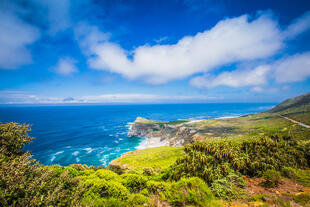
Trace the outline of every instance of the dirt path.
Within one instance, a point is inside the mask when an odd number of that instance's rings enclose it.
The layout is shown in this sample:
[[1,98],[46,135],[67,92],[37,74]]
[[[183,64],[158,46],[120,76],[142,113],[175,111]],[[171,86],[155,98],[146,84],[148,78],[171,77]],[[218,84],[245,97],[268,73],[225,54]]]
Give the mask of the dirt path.
[[301,126],[302,126],[306,128],[310,128],[310,126],[306,124],[300,122],[287,117],[280,115],[279,116],[288,120],[292,122],[300,125]]

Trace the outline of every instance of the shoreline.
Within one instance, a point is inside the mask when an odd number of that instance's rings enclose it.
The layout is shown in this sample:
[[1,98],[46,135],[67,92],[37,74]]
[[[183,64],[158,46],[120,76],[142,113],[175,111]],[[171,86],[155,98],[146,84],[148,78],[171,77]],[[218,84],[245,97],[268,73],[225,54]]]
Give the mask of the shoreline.
[[165,146],[169,146],[169,142],[165,140],[163,140],[162,142],[161,137],[150,137],[152,138],[143,137],[144,139],[136,148],[135,146],[136,150],[138,150],[151,148]]

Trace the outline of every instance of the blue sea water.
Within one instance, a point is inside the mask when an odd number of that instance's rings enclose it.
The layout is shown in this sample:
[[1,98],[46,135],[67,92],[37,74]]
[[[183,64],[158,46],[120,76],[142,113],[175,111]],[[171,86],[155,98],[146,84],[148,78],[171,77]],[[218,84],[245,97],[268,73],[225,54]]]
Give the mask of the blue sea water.
[[111,161],[119,157],[124,153],[136,149],[145,138],[131,137],[127,137],[127,133],[129,129],[128,124],[134,121],[139,115],[148,119],[167,121],[185,119],[202,119],[232,116],[236,116],[263,111],[270,108],[275,104],[265,103],[227,103],[215,104],[172,104],[126,105],[99,105],[43,106],[0,106],[0,122],[4,123],[12,121],[30,124],[32,125],[30,135],[37,138],[24,148],[31,151],[34,158],[43,164],[50,165],[54,164],[65,165],[76,163],[98,166],[106,166]]

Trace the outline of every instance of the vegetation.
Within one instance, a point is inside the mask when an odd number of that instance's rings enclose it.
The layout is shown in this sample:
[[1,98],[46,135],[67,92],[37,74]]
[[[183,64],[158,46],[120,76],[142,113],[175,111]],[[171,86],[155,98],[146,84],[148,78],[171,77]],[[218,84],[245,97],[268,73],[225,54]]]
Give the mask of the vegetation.
[[270,187],[276,187],[278,185],[280,178],[280,172],[273,170],[268,170],[264,172],[263,177],[265,179],[264,186],[272,188]]
[[146,168],[150,168],[154,171],[158,172],[162,170],[163,169],[165,169],[174,163],[177,159],[181,157],[185,154],[183,148],[184,147],[170,147],[166,146],[164,147],[159,147],[148,149],[140,150],[129,152],[125,155],[120,158],[117,159],[112,162],[112,165],[117,165],[127,168],[125,169],[133,170],[141,172]]
[[283,176],[291,179],[297,181],[297,183],[298,183],[306,187],[310,187],[310,170],[306,170],[293,168],[289,167],[286,167],[282,168],[282,174]]
[[235,140],[254,139],[263,135],[270,136],[276,134],[280,134],[290,136],[296,139],[308,139],[310,136],[310,130],[292,122],[281,117],[277,114],[271,113],[263,113],[253,114],[236,118],[222,119],[208,119],[197,122],[191,125],[200,131],[198,132],[204,135],[205,140],[222,140],[223,138]]
[[[146,168],[140,164],[137,169],[144,169],[144,172],[135,172],[125,173],[118,167],[114,166],[107,169],[100,167],[81,165],[76,164],[64,167],[58,166],[46,166],[40,165],[30,158],[30,153],[21,151],[21,148],[32,139],[27,133],[29,129],[27,125],[20,125],[16,123],[9,123],[5,124],[0,124],[0,206],[145,206],[143,205],[152,206],[164,205],[179,206],[221,206],[215,199],[209,187],[204,181],[199,178],[195,177],[182,178],[177,181],[166,181],[157,175],[153,175],[152,170]],[[170,153],[176,155],[166,163],[161,167],[172,163],[174,158],[182,154],[182,148],[170,148],[165,156]],[[154,151],[156,156],[160,153],[169,148],[159,148]],[[157,160],[149,160],[149,162]]]
[[175,164],[168,168],[162,177],[169,180],[178,180],[184,177],[196,176],[202,178],[211,188],[216,196],[227,199],[233,199],[242,197],[244,183],[242,175],[252,176],[260,176],[264,175],[266,179],[266,183],[268,187],[275,187],[279,179],[278,173],[272,170],[280,171],[283,167],[308,168],[310,159],[308,152],[310,151],[309,146],[290,137],[277,135],[269,137],[264,136],[255,140],[233,141],[230,140],[220,141],[196,142],[185,146],[184,150],[186,154],[183,158],[178,159]]

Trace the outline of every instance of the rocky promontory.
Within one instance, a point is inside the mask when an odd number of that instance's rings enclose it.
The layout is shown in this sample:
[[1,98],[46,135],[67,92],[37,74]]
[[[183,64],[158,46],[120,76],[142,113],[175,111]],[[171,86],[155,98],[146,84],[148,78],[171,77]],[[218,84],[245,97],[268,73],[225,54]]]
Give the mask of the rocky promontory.
[[131,125],[127,136],[134,137],[145,137],[149,139],[160,139],[160,142],[166,143],[162,145],[177,146],[182,146],[195,140],[200,136],[197,129],[192,126],[193,121],[174,121],[168,122],[148,120],[139,116]]

